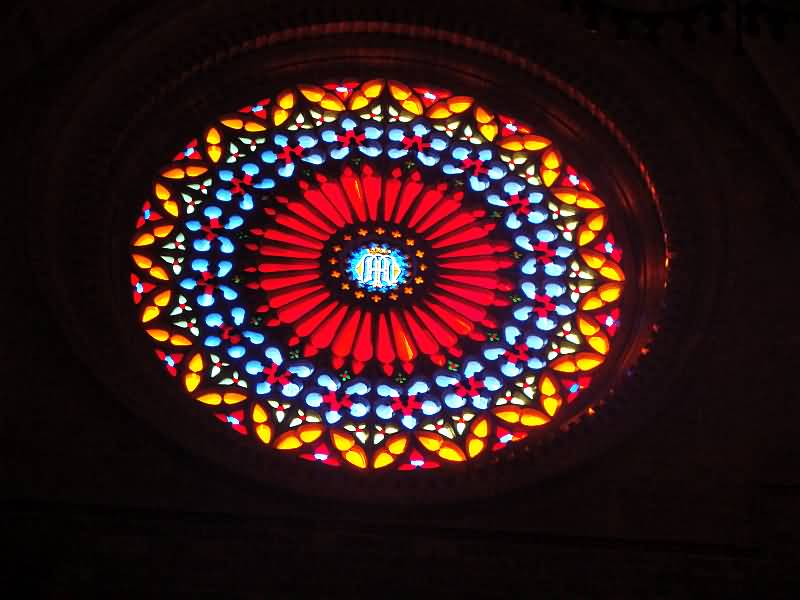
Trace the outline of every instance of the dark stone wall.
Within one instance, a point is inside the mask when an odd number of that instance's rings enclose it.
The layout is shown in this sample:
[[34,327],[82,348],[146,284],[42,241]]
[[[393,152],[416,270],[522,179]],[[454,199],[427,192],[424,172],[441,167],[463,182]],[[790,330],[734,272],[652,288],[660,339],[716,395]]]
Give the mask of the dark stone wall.
[[[797,41],[749,40],[743,54],[734,52],[730,37],[701,35],[693,46],[666,30],[658,47],[637,39],[622,44],[609,32],[590,33],[555,3],[512,3],[503,18],[521,26],[534,20],[568,38],[579,60],[594,56],[607,70],[598,78],[595,64],[563,76],[590,95],[612,85],[620,104],[606,108],[648,142],[642,154],[654,159],[654,176],[672,196],[682,236],[702,249],[702,265],[690,267],[684,300],[698,320],[680,323],[686,343],[680,376],[628,402],[647,403],[650,394],[663,399],[645,422],[591,460],[536,485],[480,501],[402,507],[338,502],[294,494],[251,481],[192,454],[118,400],[119,391],[96,377],[103,364],[84,364],[63,326],[46,279],[37,275],[42,259],[37,238],[37,179],[49,176],[35,160],[47,142],[30,133],[59,101],[59,89],[106,38],[135,39],[141,30],[177,11],[184,19],[173,27],[192,30],[191,9],[170,4],[150,7],[121,2],[103,6],[44,2],[11,8],[5,36],[6,90],[0,99],[6,118],[0,132],[5,166],[2,229],[4,330],[0,368],[5,391],[2,418],[2,521],[7,585],[22,582],[31,596],[82,597],[88,592],[136,597],[144,594],[295,598],[409,594],[478,597],[647,597],[668,598],[728,596],[789,597],[799,583],[800,501],[800,406],[796,389],[800,347],[796,306],[800,180],[797,125],[800,53]],[[502,25],[475,12],[455,25],[514,43]],[[423,20],[410,9],[382,16]],[[313,3],[287,12],[308,19]]]

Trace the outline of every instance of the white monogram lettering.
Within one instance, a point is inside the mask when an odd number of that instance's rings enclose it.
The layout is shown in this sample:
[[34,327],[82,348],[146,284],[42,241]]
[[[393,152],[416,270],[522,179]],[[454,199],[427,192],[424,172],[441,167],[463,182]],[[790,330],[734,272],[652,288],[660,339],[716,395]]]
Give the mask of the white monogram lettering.
[[383,255],[367,254],[362,259],[363,264],[361,268],[362,276],[362,282],[367,285],[371,285],[378,288],[390,285],[394,285],[398,279],[393,271],[397,271],[397,269],[393,269],[393,261],[391,256]]

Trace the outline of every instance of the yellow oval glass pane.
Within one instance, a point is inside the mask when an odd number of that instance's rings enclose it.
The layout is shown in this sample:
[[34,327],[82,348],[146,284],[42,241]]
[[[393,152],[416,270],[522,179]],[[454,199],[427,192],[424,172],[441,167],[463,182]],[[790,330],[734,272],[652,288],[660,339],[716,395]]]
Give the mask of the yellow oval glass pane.
[[318,439],[321,435],[324,429],[322,425],[318,424],[311,424],[307,425],[303,425],[298,429],[300,438],[304,443],[309,443],[314,441]]
[[277,100],[277,104],[281,109],[288,110],[294,107],[295,100],[293,92],[287,90],[283,92],[278,96]]
[[334,430],[331,434],[332,441],[337,450],[342,451],[346,451],[350,449],[355,443],[355,439],[348,434],[340,431]]
[[200,353],[196,353],[190,360],[188,364],[189,369],[194,372],[200,372],[203,368],[204,364],[202,355]]
[[617,300],[621,295],[623,285],[616,283],[609,283],[600,286],[598,290],[599,295],[602,300],[607,303]]
[[178,204],[172,200],[167,200],[162,203],[164,208],[171,216],[178,216],[179,212]]
[[184,384],[187,391],[192,392],[198,387],[201,381],[201,376],[196,373],[187,373],[184,377]]
[[474,436],[469,436],[467,443],[467,451],[470,458],[473,458],[482,452],[486,445],[484,441]]
[[165,270],[161,266],[156,266],[149,271],[150,275],[158,279],[163,280],[168,280],[169,276]]
[[177,346],[191,346],[193,342],[186,337],[180,334],[175,334],[170,336],[169,340],[172,345]]
[[549,396],[542,399],[542,406],[547,414],[552,417],[558,410],[561,405],[561,399],[558,397]]
[[601,211],[596,212],[591,214],[587,217],[586,223],[587,227],[593,231],[598,232],[604,228],[606,224],[606,216],[605,212]]
[[366,453],[361,447],[357,446],[344,453],[345,460],[359,469],[365,469],[368,465]]
[[266,130],[266,127],[262,123],[255,121],[246,121],[244,128],[246,132],[261,132]]
[[252,420],[256,423],[265,423],[268,419],[268,414],[264,408],[264,407],[257,403],[253,405],[252,416]]
[[438,453],[439,456],[445,460],[453,462],[462,462],[466,460],[466,456],[462,449],[458,445],[453,442],[445,441]]
[[393,454],[398,455],[404,452],[407,444],[407,436],[403,435],[391,437],[386,443],[386,448]]
[[327,94],[322,100],[320,104],[321,107],[327,110],[338,112],[345,110],[345,106],[338,97],[332,94]]
[[218,393],[205,393],[207,394],[202,394],[196,397],[199,402],[210,405],[218,405],[222,403],[222,395]]
[[549,187],[555,182],[559,175],[559,171],[546,168],[542,170],[542,180],[545,186]]
[[610,280],[615,281],[624,281],[624,273],[620,267],[614,263],[609,260],[599,269],[600,274]]
[[304,97],[313,102],[318,103],[325,95],[325,91],[321,87],[310,85],[306,85],[300,84],[298,88]]
[[[544,153],[542,160],[544,167],[548,169],[554,170],[558,169],[561,165],[561,158],[558,152],[554,150],[549,150]],[[540,138],[548,143],[544,145],[549,145],[550,141],[544,138]]]
[[152,265],[152,261],[148,258],[142,255],[137,254],[133,254],[132,257],[135,264],[139,267],[143,269],[149,269]]
[[475,116],[477,123],[484,124],[488,123],[494,119],[494,115],[482,106],[478,105],[475,110]]
[[217,145],[221,142],[221,136],[219,132],[216,128],[212,127],[207,131],[206,138],[206,142],[210,144]]
[[511,423],[515,423],[519,422],[520,416],[520,408],[515,406],[503,406],[495,409],[495,415],[502,420]]
[[369,100],[364,93],[357,91],[350,97],[349,103],[349,110],[359,110],[363,108],[369,104]]
[[589,228],[585,226],[581,226],[578,230],[577,235],[578,246],[584,246],[590,243],[596,238],[597,234]]
[[396,81],[389,81],[389,89],[392,96],[396,99],[400,101],[404,100],[409,97],[412,93],[411,89],[406,85]]
[[478,418],[472,428],[472,434],[480,438],[484,438],[488,435],[489,429],[489,422],[487,417]]
[[134,246],[139,247],[150,245],[154,243],[155,238],[152,234],[148,233],[144,233],[137,238],[133,243]]
[[540,377],[539,384],[539,389],[542,394],[546,396],[550,396],[555,394],[557,392],[558,388],[554,378],[546,374]]
[[474,100],[470,97],[466,96],[455,96],[447,99],[447,105],[451,112],[458,114],[465,111],[469,109],[472,105]]
[[276,109],[273,113],[273,121],[276,126],[280,125],[287,120],[289,116],[289,111],[282,109]]
[[223,395],[223,399],[225,403],[230,405],[239,403],[245,400],[248,397],[244,394],[235,392],[228,392]]
[[227,127],[236,130],[241,130],[245,122],[239,118],[229,118],[221,120],[221,123]]
[[579,307],[583,310],[594,310],[605,306],[605,302],[600,298],[599,294],[592,292],[585,296],[581,301]]
[[439,119],[446,118],[452,115],[452,112],[444,102],[440,102],[435,104],[428,108],[426,112],[426,116],[435,119]]
[[488,123],[490,124],[481,125],[479,128],[480,133],[489,141],[493,141],[498,132],[498,126],[494,123]]
[[607,354],[610,348],[610,344],[608,338],[603,334],[598,334],[588,338],[589,345],[595,350],[599,353],[604,355]]
[[255,429],[255,431],[259,439],[265,444],[269,444],[272,438],[272,431],[271,427],[265,424],[258,424]]
[[160,311],[156,306],[147,306],[143,311],[141,318],[142,322],[146,322],[150,321],[155,318],[159,315]]
[[443,438],[437,434],[426,432],[421,432],[417,434],[417,438],[420,442],[427,450],[432,451],[437,451],[441,447],[443,442]]
[[373,99],[379,96],[383,88],[384,84],[382,79],[375,79],[367,81],[363,84],[361,89],[364,95],[368,98]]
[[581,353],[577,355],[575,363],[581,371],[586,371],[591,370],[603,363],[603,356],[591,353]]
[[180,168],[171,168],[162,172],[162,176],[169,179],[174,179],[176,180],[184,178],[185,174],[184,170]]
[[292,431],[287,431],[277,438],[275,442],[275,448],[282,450],[292,450],[301,447],[303,444],[299,436]]
[[156,196],[159,200],[165,200],[170,197],[170,193],[167,187],[160,183],[155,183],[154,189]]
[[594,335],[596,333],[600,330],[600,325],[594,319],[587,315],[579,314],[577,318],[578,326],[581,333],[588,336]]
[[520,422],[523,426],[530,427],[537,427],[550,422],[549,417],[543,413],[530,408],[527,408],[522,411]]
[[163,329],[158,329],[154,328],[146,330],[149,335],[154,339],[160,342],[165,341],[169,339],[169,332]]
[[568,373],[572,373],[577,372],[578,368],[573,358],[569,356],[562,356],[551,363],[550,367],[554,370],[560,372]]
[[388,451],[381,449],[375,455],[373,461],[373,466],[376,470],[387,466],[394,462],[394,457]]

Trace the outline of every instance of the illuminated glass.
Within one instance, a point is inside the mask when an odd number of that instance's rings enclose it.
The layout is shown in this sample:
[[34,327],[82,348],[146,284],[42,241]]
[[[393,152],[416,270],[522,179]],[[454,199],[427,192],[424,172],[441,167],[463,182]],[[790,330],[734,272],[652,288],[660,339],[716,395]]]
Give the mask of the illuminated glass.
[[442,90],[377,79],[296,86],[222,117],[184,147],[160,171],[133,227],[130,285],[143,330],[151,338],[157,358],[203,411],[256,445],[334,467],[411,470],[436,468],[492,454],[540,429],[557,426],[560,414],[584,392],[605,363],[621,319],[620,303],[625,290],[622,249],[608,226],[608,213],[591,182],[565,161],[551,140],[521,121],[495,112],[471,98]]

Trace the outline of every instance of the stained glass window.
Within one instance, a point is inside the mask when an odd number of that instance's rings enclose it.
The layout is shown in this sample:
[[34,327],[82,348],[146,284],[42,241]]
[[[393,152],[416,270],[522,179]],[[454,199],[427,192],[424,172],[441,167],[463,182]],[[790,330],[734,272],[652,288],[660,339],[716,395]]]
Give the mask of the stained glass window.
[[151,194],[133,225],[130,284],[140,324],[153,343],[154,355],[196,408],[264,451],[285,453],[333,467],[372,470],[435,469],[492,455],[536,432],[554,428],[605,367],[622,316],[620,306],[625,284],[623,251],[609,227],[607,207],[592,185],[536,127],[495,111],[471,97],[440,89],[376,79],[297,86],[223,116],[189,142],[155,176]]

